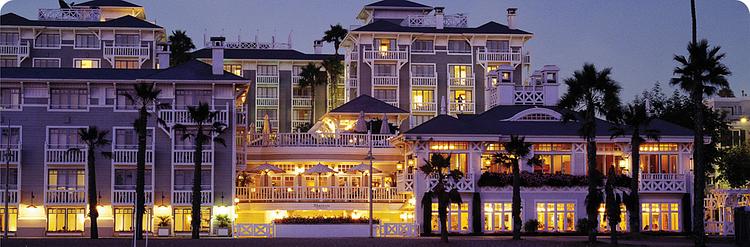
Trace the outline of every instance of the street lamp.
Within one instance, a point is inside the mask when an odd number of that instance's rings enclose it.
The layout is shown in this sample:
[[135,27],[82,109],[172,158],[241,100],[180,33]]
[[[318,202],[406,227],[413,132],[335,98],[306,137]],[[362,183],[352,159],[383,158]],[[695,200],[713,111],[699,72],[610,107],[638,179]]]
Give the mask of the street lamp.
[[368,130],[368,136],[369,150],[366,159],[370,160],[369,161],[368,192],[369,216],[369,221],[368,219],[369,227],[369,238],[374,238],[373,231],[373,189],[372,185],[373,177],[373,162],[374,158],[372,152],[373,147],[372,142],[372,123],[371,121]]

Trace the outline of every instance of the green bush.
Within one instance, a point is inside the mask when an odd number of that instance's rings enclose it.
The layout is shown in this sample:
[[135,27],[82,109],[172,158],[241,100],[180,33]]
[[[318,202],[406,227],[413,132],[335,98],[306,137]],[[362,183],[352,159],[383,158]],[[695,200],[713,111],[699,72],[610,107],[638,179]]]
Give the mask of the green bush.
[[217,215],[215,221],[216,219],[216,223],[217,227],[222,228],[229,228],[231,225],[231,220],[230,220],[228,215],[224,214],[220,214],[222,215]]
[[532,219],[530,220],[529,220],[523,224],[523,228],[524,232],[529,233],[536,233],[538,230],[540,224],[537,220],[533,219]]
[[577,221],[576,225],[576,229],[577,233],[587,235],[590,230],[589,223],[587,219],[588,218],[579,218]]
[[170,225],[170,216],[157,216],[157,219],[160,221],[157,223],[157,227],[169,227]]

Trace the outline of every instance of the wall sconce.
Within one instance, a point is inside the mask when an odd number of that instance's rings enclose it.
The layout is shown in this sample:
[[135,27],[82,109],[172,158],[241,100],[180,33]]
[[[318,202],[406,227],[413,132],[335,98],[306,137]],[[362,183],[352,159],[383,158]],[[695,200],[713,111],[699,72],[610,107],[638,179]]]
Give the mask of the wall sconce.
[[33,190],[31,193],[31,200],[30,205],[27,206],[27,208],[36,208],[35,204],[34,206],[34,202],[35,196]]
[[166,204],[165,206],[164,201],[165,197],[163,192],[162,190],[161,195],[161,201],[159,206],[158,207],[162,208],[166,208]]

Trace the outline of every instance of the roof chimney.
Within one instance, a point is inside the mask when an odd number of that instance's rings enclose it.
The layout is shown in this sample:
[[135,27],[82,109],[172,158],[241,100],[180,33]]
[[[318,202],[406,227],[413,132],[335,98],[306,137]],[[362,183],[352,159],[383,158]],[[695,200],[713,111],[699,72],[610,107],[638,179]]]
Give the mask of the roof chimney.
[[224,75],[224,47],[225,37],[211,37],[210,40],[211,44],[212,56],[212,74],[217,75]]
[[443,29],[444,27],[444,7],[435,7],[434,9],[435,21],[435,25],[436,29]]
[[509,28],[512,29],[516,29],[515,20],[514,20],[516,15],[517,9],[518,8],[508,8],[507,11],[507,23]]
[[323,41],[321,40],[314,40],[313,49],[314,47],[314,53],[317,54],[322,54]]

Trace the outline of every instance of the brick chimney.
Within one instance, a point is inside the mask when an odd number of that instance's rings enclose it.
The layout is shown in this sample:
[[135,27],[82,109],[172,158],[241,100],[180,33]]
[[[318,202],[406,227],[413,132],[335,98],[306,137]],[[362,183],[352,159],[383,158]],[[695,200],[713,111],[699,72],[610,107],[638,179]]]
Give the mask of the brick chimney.
[[215,75],[224,75],[224,47],[225,37],[210,37],[211,46],[210,47],[212,51],[212,73]]
[[517,8],[508,8],[507,11],[507,23],[509,28],[512,29],[516,29],[515,16],[516,16]]
[[443,29],[444,27],[444,7],[435,7],[434,9],[435,21],[435,25],[436,29]]
[[322,54],[323,42],[322,40],[314,40],[313,49],[314,47],[314,53],[317,54]]

